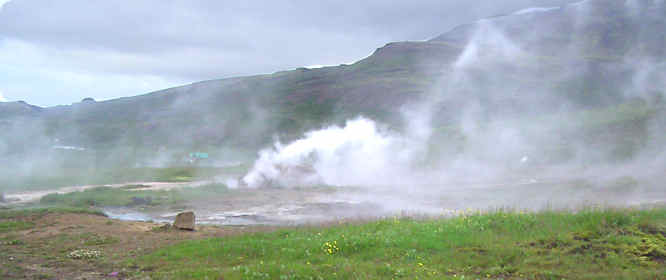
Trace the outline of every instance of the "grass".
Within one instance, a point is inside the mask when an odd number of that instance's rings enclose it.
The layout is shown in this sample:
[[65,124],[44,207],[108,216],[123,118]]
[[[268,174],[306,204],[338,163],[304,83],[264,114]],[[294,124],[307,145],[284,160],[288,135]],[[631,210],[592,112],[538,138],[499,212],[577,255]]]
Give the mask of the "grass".
[[34,216],[43,216],[43,215],[56,213],[61,214],[85,214],[102,216],[106,216],[104,213],[98,210],[85,208],[63,207],[41,207],[39,208],[18,209],[4,210],[0,210],[0,219],[7,219],[20,218]]
[[494,213],[465,215],[451,219],[423,220],[395,218],[360,224],[343,224],[326,227],[297,228],[228,238],[191,241],[165,248],[131,262],[152,271],[149,276],[158,279],[430,279],[666,279],[666,209],[634,210],[591,210],[574,213],[555,212],[527,213],[500,211]]
[[55,193],[44,196],[40,200],[41,205],[57,205],[73,207],[88,207],[93,206],[97,207],[112,206],[137,206],[141,205],[146,206],[165,204],[174,204],[178,202],[178,199],[173,192],[165,191],[132,191],[127,189],[107,187],[97,187],[82,191],[60,194]]
[[171,190],[132,190],[142,186],[132,185],[118,188],[106,187],[99,187],[88,189],[83,191],[60,194],[55,193],[47,195],[41,198],[40,203],[42,205],[73,207],[102,207],[125,206],[144,206],[173,205],[194,200],[198,200],[216,195],[224,194],[227,190],[226,185],[216,184],[210,184],[202,187]]
[[[532,144],[524,145],[526,155],[534,152],[543,163],[561,163],[576,159],[581,161],[580,155],[581,147],[594,147],[599,159],[588,158],[581,160],[605,164],[609,162],[615,163],[632,159],[644,152],[651,141],[656,141],[650,132],[655,129],[650,126],[660,122],[660,118],[666,117],[666,107],[662,104],[651,104],[638,100],[633,100],[617,105],[562,113],[542,114],[527,121],[523,119],[501,118],[497,121],[493,121],[481,123],[486,131],[503,131],[509,123],[520,130],[519,135]],[[445,124],[435,128],[428,147],[432,157],[428,160],[433,162],[447,160],[447,157],[456,156],[475,149],[474,132],[470,135],[458,124]]]
[[44,174],[33,174],[29,176],[21,177],[12,177],[7,173],[0,181],[0,194],[4,191],[19,191],[49,189],[68,186],[82,185],[118,184],[122,183],[143,181],[154,182],[186,182],[210,179],[217,176],[224,175],[234,176],[238,174],[242,174],[248,170],[250,166],[242,165],[237,166],[223,167],[176,167],[154,168],[118,168],[96,169],[76,168],[57,170]]
[[0,233],[4,233],[14,231],[18,231],[33,228],[34,224],[28,222],[20,221],[0,221]]
[[79,208],[55,207],[49,208],[36,208],[24,209],[0,210],[0,234],[17,231],[25,230],[33,228],[35,225],[31,220],[31,218],[39,217],[48,214],[58,213],[59,214],[73,213],[78,214],[90,214],[94,215],[105,216],[105,214],[99,211],[95,210]]

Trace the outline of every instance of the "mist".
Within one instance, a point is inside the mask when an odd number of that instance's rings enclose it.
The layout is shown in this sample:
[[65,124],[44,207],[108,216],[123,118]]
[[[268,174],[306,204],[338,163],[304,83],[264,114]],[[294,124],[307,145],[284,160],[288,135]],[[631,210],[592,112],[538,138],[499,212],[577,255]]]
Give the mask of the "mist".
[[663,278],[666,241],[666,57],[666,0],[424,0],[395,2],[372,0],[351,4],[341,1],[168,1],[0,0],[0,74],[0,125],[0,278],[116,279],[133,278],[381,279],[390,278],[442,279]]
[[5,176],[4,190],[17,191],[24,188],[115,183],[119,180],[146,183],[164,178],[150,172],[172,171],[168,180],[192,180],[192,185],[219,184],[238,193],[257,196],[289,194],[282,200],[217,206],[209,197],[187,201],[190,207],[200,207],[212,217],[216,210],[235,211],[260,208],[279,216],[287,212],[278,209],[306,209],[296,211],[317,213],[317,219],[325,219],[329,210],[342,217],[373,217],[401,213],[442,215],[464,209],[492,209],[502,207],[537,210],[548,208],[579,208],[591,205],[632,206],[663,202],[666,196],[659,179],[665,167],[664,154],[666,119],[663,100],[666,84],[663,39],[653,36],[663,25],[664,1],[607,1],[591,0],[563,6],[551,5],[524,9],[462,24],[428,41],[389,43],[358,63],[312,69],[305,67],[262,75],[206,81],[132,97],[101,101],[86,99],[71,105],[42,108],[19,102],[4,103],[8,117],[0,120],[4,133],[0,139],[0,175]]
[[[509,16],[480,20],[468,26],[464,47],[425,97],[407,106],[419,110],[400,110],[404,126],[399,128],[362,116],[350,119],[342,126],[330,126],[308,132],[300,139],[285,144],[279,141],[261,151],[250,172],[241,179],[241,184],[251,188],[263,187],[284,188],[325,185],[351,189],[338,195],[350,201],[364,201],[378,206],[378,211],[442,213],[449,209],[473,208],[488,209],[505,207],[537,209],[556,208],[577,208],[595,205],[619,206],[647,204],[662,201],[666,194],[658,179],[665,167],[663,159],[663,116],[664,64],[643,46],[629,46],[624,51],[624,63],[590,63],[581,58],[581,41],[573,40],[560,50],[534,49],[549,40],[554,27],[549,24],[533,26],[527,34],[514,29],[513,22],[565,15],[573,20],[571,37],[580,38],[593,23],[600,9],[618,9],[626,19],[638,21],[653,9],[663,9],[663,1],[625,1],[626,9],[599,6],[603,1],[584,1],[573,5],[522,10]],[[590,84],[599,82],[599,72],[615,86],[610,92],[599,93],[587,87],[586,97],[564,95],[560,86],[579,82]],[[614,125],[612,119],[634,110],[636,114],[624,124]],[[562,71],[547,71],[552,62],[544,56],[553,55]],[[649,32],[639,27],[638,34]],[[649,110],[647,119],[642,113]],[[544,78],[543,73],[554,74]]]

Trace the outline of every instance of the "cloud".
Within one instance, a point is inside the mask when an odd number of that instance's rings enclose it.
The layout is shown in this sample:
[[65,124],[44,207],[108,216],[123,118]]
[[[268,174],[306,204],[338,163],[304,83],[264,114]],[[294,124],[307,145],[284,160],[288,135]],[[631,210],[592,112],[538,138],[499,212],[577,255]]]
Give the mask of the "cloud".
[[[112,87],[116,85],[104,81],[105,76],[150,77],[163,80],[163,85],[175,85],[179,83],[287,70],[307,65],[335,65],[361,59],[390,41],[425,40],[436,36],[457,25],[485,17],[534,6],[550,6],[570,2],[565,0],[511,0],[507,1],[463,0],[450,1],[428,0],[388,4],[384,1],[371,0],[351,5],[345,1],[312,1],[298,0],[285,2],[267,1],[191,1],[177,0],[163,1],[153,0],[120,2],[112,1],[65,0],[59,1],[20,0],[7,2],[0,10],[0,52],[0,64],[12,71],[27,73],[33,70],[38,78],[48,71],[55,75],[60,72],[68,72],[95,77],[100,83],[97,88]],[[50,105],[74,102],[87,95],[100,99],[106,97],[95,92],[71,90],[59,97],[45,100],[42,92],[57,88],[62,92],[68,91],[65,83],[51,84],[52,80],[33,79],[29,84],[19,85],[25,89],[14,93],[31,103]],[[146,87],[138,87],[124,91],[116,91],[116,95],[136,95]],[[41,59],[17,55],[27,50]],[[19,80],[10,81],[18,86]]]
[[0,102],[7,102],[7,100],[4,96],[3,92],[0,90]]

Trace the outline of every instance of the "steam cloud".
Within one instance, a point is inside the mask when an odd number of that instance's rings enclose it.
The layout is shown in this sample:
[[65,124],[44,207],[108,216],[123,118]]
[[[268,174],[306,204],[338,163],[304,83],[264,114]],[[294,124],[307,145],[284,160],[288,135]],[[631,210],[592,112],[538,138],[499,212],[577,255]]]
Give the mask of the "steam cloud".
[[[628,161],[609,161],[608,154],[618,153],[626,143],[618,144],[614,136],[595,143],[575,127],[581,123],[581,107],[557,90],[543,84],[524,82],[545,80],[556,85],[565,84],[585,74],[589,69],[580,67],[580,49],[573,44],[568,49],[554,50],[558,62],[568,68],[554,76],[542,77],[540,73],[545,67],[539,53],[531,52],[540,38],[532,32],[519,36],[509,35],[496,23],[505,19],[476,21],[464,48],[427,99],[413,109],[402,113],[407,127],[402,131],[391,130],[372,120],[362,117],[347,121],[346,126],[332,126],[307,133],[303,138],[285,145],[277,141],[271,148],[262,151],[250,172],[242,179],[242,183],[253,188],[268,186],[288,187],[320,185],[363,187],[371,192],[392,191],[384,204],[396,203],[396,198],[417,192],[431,196],[464,197],[473,193],[472,187],[485,189],[487,194],[480,194],[469,204],[481,207],[519,205],[528,198],[535,201],[530,207],[540,208],[557,201],[567,205],[592,201],[608,201],[623,197],[623,203],[648,201],[664,195],[663,190],[655,190],[650,179],[637,179],[650,190],[641,192],[631,183],[617,179],[623,176],[638,178],[655,175],[644,171],[663,168],[663,162],[654,158],[655,151],[664,143],[662,137],[655,137],[655,128],[663,125],[651,124],[648,130],[649,144]],[[631,57],[632,62],[625,61],[622,71],[633,74],[625,81],[617,81],[623,98],[638,97],[649,100],[647,93],[663,90],[666,80],[663,75],[664,63],[648,58]],[[520,11],[511,16],[537,16],[553,13],[571,13],[576,19],[573,32],[582,31],[591,12],[587,1],[561,8],[537,8]],[[440,104],[455,104],[447,107],[454,117],[446,137],[432,135],[440,128],[431,123]],[[513,106],[498,106],[499,111],[489,113],[488,104],[502,104],[509,100]],[[626,1],[629,16],[637,9],[636,1]],[[608,189],[619,184],[627,188],[621,195]],[[502,190],[509,186],[525,185],[536,189]],[[591,189],[579,188],[581,178],[596,187]],[[563,195],[557,188],[565,185],[573,188]],[[520,79],[512,79],[513,72],[523,75]],[[462,140],[457,143],[452,135],[457,133]],[[407,205],[423,205],[423,199]],[[611,73],[619,69],[602,69]],[[656,1],[654,5],[663,5],[663,1]],[[465,146],[456,150],[455,145]],[[444,149],[433,149],[433,145]]]
[[307,133],[304,138],[285,145],[277,142],[273,148],[262,151],[251,172],[242,179],[249,187],[259,187],[264,185],[293,186],[316,185],[324,184],[334,186],[361,186],[394,184],[408,177],[414,164],[423,157],[424,138],[422,133],[428,133],[414,129],[410,135],[400,135],[383,128],[372,120],[362,117],[348,121],[344,127],[333,126],[320,130]]
[[[661,56],[653,57],[640,52],[645,46],[631,46],[614,61],[612,55],[582,53],[587,47],[584,38],[586,30],[595,28],[594,10],[605,1],[583,1],[578,4],[561,7],[527,9],[507,16],[478,21],[462,29],[470,32],[454,37],[457,51],[445,65],[438,82],[425,96],[402,110],[403,127],[363,117],[352,118],[343,125],[333,125],[308,132],[300,139],[286,143],[279,142],[261,151],[252,168],[240,181],[232,180],[224,181],[229,188],[274,186],[287,188],[320,185],[358,187],[366,191],[368,200],[379,204],[378,196],[385,194],[380,203],[393,209],[424,209],[424,200],[445,197],[448,207],[454,199],[463,207],[514,206],[527,199],[536,200],[535,207],[541,207],[555,199],[578,202],[604,194],[605,189],[581,188],[558,192],[557,187],[576,185],[582,179],[595,186],[603,186],[621,176],[633,176],[641,186],[652,187],[652,193],[633,187],[613,197],[629,200],[634,191],[640,194],[634,201],[665,198],[664,189],[655,179],[663,175],[666,116],[656,116],[643,127],[637,122],[616,129],[620,134],[597,135],[581,133],[577,126],[586,118],[590,119],[588,111],[610,108],[633,98],[649,103],[663,97],[666,86],[666,65]],[[278,124],[265,106],[271,102],[254,102],[250,94],[231,94],[225,99],[217,99],[218,94],[252,89],[256,80],[233,79],[192,85],[190,93],[173,89],[160,94],[163,109],[158,113],[135,109],[129,119],[142,120],[153,133],[131,135],[114,127],[99,127],[99,133],[112,131],[109,152],[96,154],[77,127],[73,118],[56,130],[60,143],[42,134],[54,127],[46,121],[6,123],[4,141],[0,141],[0,154],[8,154],[0,163],[11,168],[2,171],[7,174],[40,172],[50,166],[67,147],[86,147],[80,151],[69,149],[65,151],[108,165],[167,166],[181,161],[180,150],[159,147],[196,147],[205,139],[224,147],[219,156],[229,162],[246,161],[249,154],[264,146]],[[578,86],[588,72],[600,71],[604,83],[614,84],[603,88],[618,90],[619,99],[603,104],[581,104],[569,100],[588,94],[582,91],[563,96],[570,91],[555,86]],[[626,1],[625,13],[638,22],[646,12],[646,5],[658,12],[664,11],[664,0]],[[164,116],[203,123],[175,134]],[[640,153],[625,161],[608,160],[607,154],[621,154],[640,149]],[[86,103],[71,107],[85,119]],[[221,112],[232,116],[221,122],[211,116]],[[530,186],[513,192],[505,187],[522,184]],[[154,148],[137,155],[133,146]],[[648,37],[653,35],[648,23],[647,30],[636,34]],[[562,22],[571,36],[560,36]],[[46,139],[28,146],[25,139]],[[157,105],[147,102],[136,108]],[[234,104],[252,104],[246,109]],[[219,104],[209,104],[209,100],[220,100]],[[525,29],[526,22],[536,24]],[[20,154],[15,147],[24,147]],[[430,204],[440,208],[440,202]],[[409,196],[420,192],[420,197]]]

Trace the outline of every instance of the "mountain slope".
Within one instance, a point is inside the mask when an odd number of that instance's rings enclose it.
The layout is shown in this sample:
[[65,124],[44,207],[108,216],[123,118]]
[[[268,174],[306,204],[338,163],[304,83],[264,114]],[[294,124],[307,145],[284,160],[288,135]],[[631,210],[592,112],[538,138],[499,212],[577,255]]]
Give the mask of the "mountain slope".
[[[530,116],[581,110],[595,110],[624,103],[637,97],[650,101],[659,98],[666,84],[664,76],[665,24],[666,4],[657,0],[608,1],[588,0],[580,3],[554,9],[537,9],[462,25],[429,41],[391,43],[377,50],[370,56],[351,65],[310,69],[303,68],[266,75],[207,81],[133,97],[45,108],[0,104],[0,122],[8,133],[1,137],[0,153],[15,153],[50,147],[57,142],[69,145],[136,155],[137,151],[153,154],[160,149],[209,149],[222,147],[255,150],[269,144],[276,134],[288,140],[307,130],[342,121],[360,114],[384,121],[400,129],[402,122],[399,112],[403,106],[424,101],[433,106],[435,126],[446,126],[457,122],[472,105],[480,107],[488,121],[499,116]],[[28,126],[33,132],[25,133]]]

